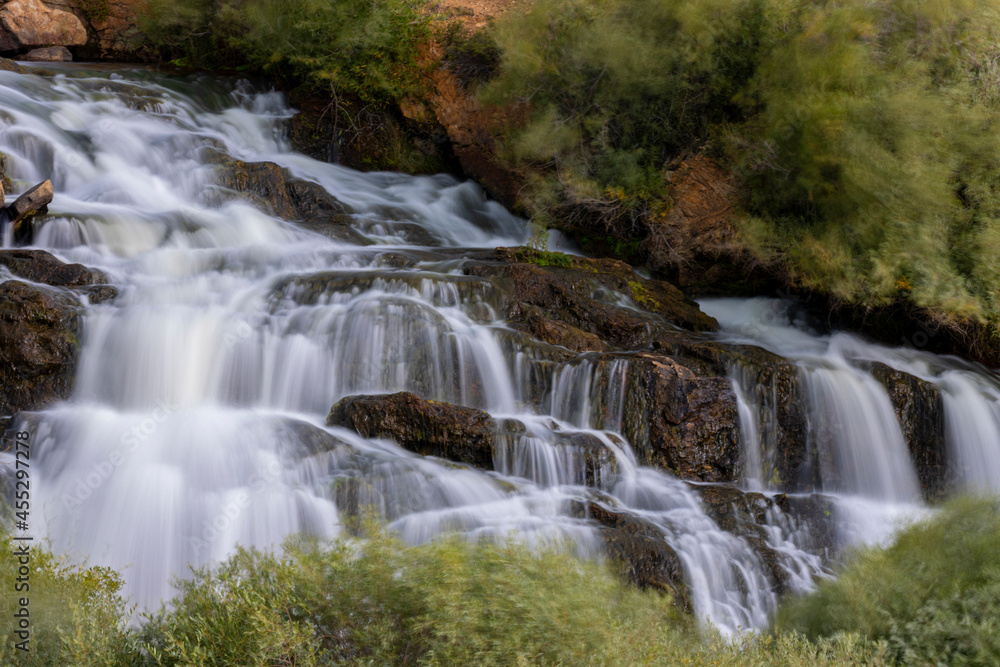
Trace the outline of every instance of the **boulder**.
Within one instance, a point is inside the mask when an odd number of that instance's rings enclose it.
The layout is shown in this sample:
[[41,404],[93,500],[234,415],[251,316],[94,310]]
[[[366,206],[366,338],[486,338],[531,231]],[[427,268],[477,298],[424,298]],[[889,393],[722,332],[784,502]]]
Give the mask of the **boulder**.
[[735,487],[727,485],[693,485],[693,489],[700,494],[706,513],[718,524],[721,529],[745,540],[760,559],[764,566],[774,592],[779,595],[786,592],[790,572],[782,565],[782,556],[767,543],[768,534],[764,526],[767,520],[767,512],[773,510],[774,500],[760,493],[742,491]]
[[729,344],[708,340],[683,332],[671,332],[654,341],[654,349],[671,357],[702,375],[739,376],[745,392],[749,393],[757,407],[757,416],[760,429],[760,458],[762,465],[762,482],[789,492],[808,491],[819,487],[821,483],[817,456],[808,439],[807,401],[803,394],[797,365],[758,346]]
[[21,47],[58,45],[65,46],[77,46],[87,44],[87,32],[79,18],[68,12],[50,8],[45,5],[39,0],[14,0],[0,8],[0,25],[5,31],[0,38],[0,51],[12,50]]
[[80,264],[65,264],[44,250],[14,249],[12,250],[0,250],[0,265],[6,266],[12,274],[30,281],[63,287],[77,287],[106,284],[108,280],[102,272],[88,268]]
[[38,409],[54,401],[68,397],[70,393],[79,343],[77,336],[81,307],[77,299],[67,294],[55,294],[15,280],[0,284],[0,404],[0,414],[10,415],[17,411]]
[[262,210],[332,239],[360,245],[370,245],[374,243],[352,228],[353,221],[346,206],[317,184],[292,177],[275,162],[248,162],[232,159],[213,147],[206,155],[206,161],[216,163],[216,183],[231,193],[237,193]]
[[601,503],[591,501],[583,504],[582,515],[598,523],[601,538],[609,555],[622,565],[626,577],[637,586],[671,593],[677,606],[689,613],[693,608],[684,579],[683,563],[677,553],[667,542],[663,531],[647,520],[626,511],[610,508]]
[[[670,284],[644,278],[634,273],[632,267],[620,261],[604,259],[594,260],[521,248],[517,249],[497,249],[490,261],[472,261],[464,269],[466,274],[489,279],[506,295],[508,302],[506,317],[513,324],[557,335],[550,342],[561,345],[564,331],[546,331],[538,317],[558,321],[582,332],[595,335],[606,345],[622,349],[640,349],[651,345],[656,330],[665,324],[697,331],[711,331],[717,328],[717,322]],[[571,344],[593,345],[577,336]]]
[[69,50],[62,46],[53,46],[44,48],[34,49],[19,57],[20,60],[30,62],[71,62],[73,58]]
[[65,264],[46,251],[14,249],[0,251],[0,264],[13,274],[31,281],[52,286],[48,288],[13,280],[0,283],[0,415],[10,415],[19,410],[33,410],[70,396],[79,346],[79,328],[83,307],[80,297],[84,296],[93,304],[117,297],[117,288],[106,284],[107,278],[103,273],[77,264]]
[[902,429],[903,435],[916,469],[924,497],[929,500],[938,500],[945,494],[952,482],[945,440],[944,407],[940,391],[934,384],[894,369],[879,362],[870,362],[869,369],[873,377],[885,387]]
[[411,393],[402,392],[393,395],[353,396],[344,398],[332,407],[326,424],[350,429],[367,438],[389,438],[406,449],[425,456],[435,456],[465,463],[489,470],[493,469],[498,426],[488,413],[477,409],[422,399]]
[[682,479],[706,482],[738,482],[742,476],[743,454],[740,442],[739,419],[736,398],[729,380],[724,377],[701,376],[671,358],[641,352],[629,361],[623,432],[635,451],[640,463],[668,470]]
[[54,193],[51,181],[47,180],[30,189],[15,200],[6,210],[9,223],[13,226],[15,243],[29,243],[33,235],[32,220],[36,214],[43,214],[47,212],[47,205],[52,201]]

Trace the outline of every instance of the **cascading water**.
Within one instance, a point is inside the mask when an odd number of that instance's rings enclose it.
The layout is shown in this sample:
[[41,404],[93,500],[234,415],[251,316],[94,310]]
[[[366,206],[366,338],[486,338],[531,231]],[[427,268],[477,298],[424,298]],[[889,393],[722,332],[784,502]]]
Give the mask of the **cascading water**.
[[[167,80],[142,71],[67,71],[47,78],[0,72],[0,145],[18,189],[50,177],[58,194],[34,243],[68,260],[99,268],[121,289],[117,299],[87,308],[73,398],[42,412],[21,414],[21,425],[35,433],[34,504],[45,525],[35,525],[55,550],[122,571],[128,595],[144,609],[171,597],[170,578],[225,557],[238,545],[268,547],[299,531],[333,538],[348,503],[374,505],[408,541],[420,542],[446,531],[529,540],[567,540],[586,556],[601,553],[597,528],[576,510],[598,494],[656,527],[682,560],[693,609],[726,632],[765,625],[776,600],[759,558],[746,540],[719,529],[688,484],[640,465],[621,432],[629,361],[595,364],[585,356],[568,362],[549,359],[498,320],[497,298],[489,284],[456,274],[454,258],[406,243],[415,227],[444,247],[490,247],[517,244],[526,238],[526,226],[469,184],[449,178],[359,173],[289,152],[280,129],[291,113],[277,93],[256,94],[242,86],[223,94],[208,80]],[[517,418],[525,431],[504,437],[490,473],[412,454],[393,444],[322,425],[329,407],[346,394],[402,391],[487,410],[499,419]],[[352,224],[373,246],[351,245],[274,218],[217,186],[217,155],[274,162],[344,201],[353,211]],[[793,590],[806,589],[819,561],[794,546],[794,526],[775,516],[767,539],[792,577]],[[416,265],[392,269],[385,252],[409,253]]]
[[[944,419],[943,445],[947,453],[949,473],[953,486],[996,492],[1000,489],[1000,379],[988,369],[956,359],[905,348],[894,349],[867,342],[851,334],[819,335],[811,332],[786,301],[759,299],[712,299],[701,302],[703,309],[721,322],[724,340],[759,345],[796,363],[809,405],[808,416],[809,437],[817,452],[833,465],[822,473],[822,490],[836,495],[843,522],[840,527],[846,541],[879,542],[905,519],[920,514],[920,490],[914,466],[888,392],[869,367],[874,362],[921,380],[939,392]],[[765,454],[773,449],[773,434],[761,427],[761,411],[773,425],[774,400],[750,392],[747,369],[735,368],[731,371],[740,404],[751,486],[761,480],[767,487]]]

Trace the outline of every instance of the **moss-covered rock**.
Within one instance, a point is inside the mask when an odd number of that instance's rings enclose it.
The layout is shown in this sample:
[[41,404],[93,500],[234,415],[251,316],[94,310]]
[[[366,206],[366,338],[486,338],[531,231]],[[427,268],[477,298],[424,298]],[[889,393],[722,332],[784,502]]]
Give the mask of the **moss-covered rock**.
[[553,327],[539,317],[560,322],[581,332],[599,337],[603,344],[622,349],[640,349],[649,346],[654,338],[653,332],[665,324],[700,331],[717,329],[717,322],[670,284],[639,277],[627,263],[613,260],[595,260],[562,255],[566,262],[553,262],[537,252],[524,249],[498,249],[488,261],[477,261],[466,266],[465,274],[491,279],[508,298],[507,319],[521,328],[539,332],[543,340],[579,350],[596,347],[595,341],[561,327]]

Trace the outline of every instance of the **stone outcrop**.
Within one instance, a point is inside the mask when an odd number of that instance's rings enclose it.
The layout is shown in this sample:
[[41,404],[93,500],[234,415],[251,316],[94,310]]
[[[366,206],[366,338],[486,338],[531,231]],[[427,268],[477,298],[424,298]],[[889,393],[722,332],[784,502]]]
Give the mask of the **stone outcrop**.
[[14,249],[12,250],[0,250],[0,265],[4,266],[14,275],[33,282],[62,287],[80,287],[107,284],[107,278],[102,272],[88,268],[80,264],[66,264],[44,250]]
[[[715,330],[718,323],[669,283],[641,278],[627,263],[608,259],[588,259],[522,249],[498,249],[489,261],[472,263],[463,270],[468,275],[489,279],[506,295],[509,303],[505,315],[507,320],[545,341],[579,351],[586,351],[608,345],[622,349],[640,349],[651,345],[657,325],[664,323],[698,331]],[[622,308],[620,299],[630,300],[635,308]]]
[[62,46],[54,46],[42,48],[34,49],[19,57],[21,61],[34,62],[71,62],[73,59],[72,55],[68,49]]
[[743,462],[736,397],[727,378],[701,376],[671,358],[642,353],[630,361],[626,392],[623,432],[635,451],[640,463],[668,470],[683,479],[707,482],[735,482],[741,478]]
[[13,274],[36,283],[43,283],[52,287],[42,287],[15,280],[9,280],[0,284],[0,415],[10,415],[20,410],[37,409],[68,396],[71,391],[79,345],[79,328],[83,307],[80,297],[85,295],[92,304],[112,298],[118,293],[114,287],[105,285],[106,277],[101,273],[76,264],[64,264],[48,253],[40,250],[0,250],[0,264]]
[[434,456],[467,463],[486,469],[492,469],[498,426],[489,414],[477,409],[421,399],[413,394],[403,392],[391,395],[355,396],[343,398],[333,406],[327,418],[327,425],[348,428],[367,438],[389,438],[404,448],[422,455]]
[[588,502],[583,506],[581,514],[597,523],[605,548],[611,557],[621,564],[625,575],[631,582],[640,587],[670,592],[681,609],[689,612],[693,609],[684,580],[683,564],[677,553],[667,542],[663,531],[647,520],[627,512],[609,508],[598,502]]
[[11,204],[4,211],[7,224],[13,225],[13,238],[16,243],[30,243],[33,236],[33,218],[37,215],[46,213],[48,204],[52,201],[54,193],[51,181],[47,180],[32,188],[20,196]]
[[52,46],[77,46],[87,44],[87,32],[82,22],[72,13],[48,7],[39,0],[13,0],[0,8],[0,51],[12,51],[24,47]]
[[869,371],[886,389],[902,429],[904,438],[915,466],[924,497],[929,500],[939,499],[952,486],[945,443],[944,407],[940,391],[935,385],[877,362],[870,362]]
[[320,186],[314,183],[295,178],[277,164],[270,162],[248,162],[232,159],[214,149],[209,149],[207,160],[215,163],[215,180],[221,191],[215,195],[221,199],[235,195],[247,200],[260,209],[330,238],[360,245],[370,245],[372,242],[354,229],[349,208]]

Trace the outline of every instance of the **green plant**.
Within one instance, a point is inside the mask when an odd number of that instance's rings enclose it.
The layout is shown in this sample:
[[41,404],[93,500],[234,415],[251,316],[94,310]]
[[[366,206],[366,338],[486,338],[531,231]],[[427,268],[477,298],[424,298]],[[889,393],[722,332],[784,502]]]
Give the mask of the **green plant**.
[[1000,642],[997,638],[1000,604],[1000,505],[997,500],[963,499],[949,505],[936,515],[903,531],[890,548],[861,551],[849,562],[837,580],[821,583],[816,593],[783,606],[777,624],[783,630],[796,630],[814,638],[854,631],[886,642],[889,657],[908,664],[940,664],[993,665],[1000,661]]
[[442,38],[445,49],[444,63],[458,78],[465,88],[469,89],[488,82],[498,73],[503,51],[487,30],[482,30],[469,34],[463,29],[460,23],[450,23]]
[[569,268],[573,266],[573,261],[570,256],[560,252],[554,252],[527,247],[521,247],[516,250],[514,254],[515,260],[519,262],[535,264],[539,266],[551,266],[563,268]]
[[110,0],[79,0],[77,5],[91,21],[102,21],[108,18],[110,11]]
[[331,96],[335,103],[348,96],[369,107],[381,107],[414,91],[420,84],[416,60],[418,43],[427,33],[427,19],[407,0],[376,0],[360,3],[349,0],[216,0],[206,3],[195,0],[148,0],[140,19],[140,26],[153,44],[162,48],[171,57],[183,56],[191,65],[214,68],[247,65],[266,73],[290,77],[302,86]]

